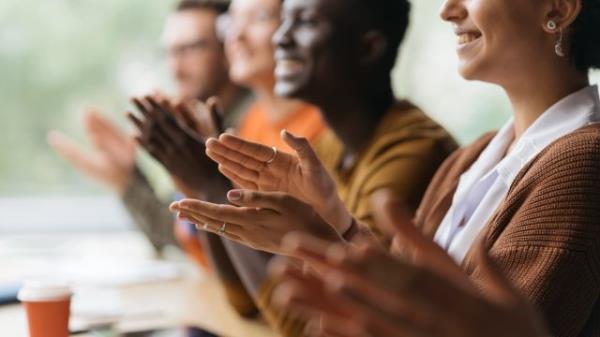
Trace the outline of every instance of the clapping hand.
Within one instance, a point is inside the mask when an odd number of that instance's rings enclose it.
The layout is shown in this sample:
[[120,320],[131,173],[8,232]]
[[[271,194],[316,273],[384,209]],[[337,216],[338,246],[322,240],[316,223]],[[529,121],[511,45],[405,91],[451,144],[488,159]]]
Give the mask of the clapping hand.
[[88,110],[84,116],[84,126],[88,140],[94,147],[90,150],[84,150],[73,140],[65,135],[56,131],[51,132],[48,136],[48,142],[55,151],[75,168],[87,176],[110,188],[120,194],[124,194],[135,166],[136,152],[136,145],[134,139],[122,131],[111,121],[94,110]]
[[251,190],[271,192],[284,192],[312,206],[323,219],[334,227],[340,233],[345,232],[352,222],[352,217],[338,196],[335,184],[311,147],[307,139],[295,136],[287,131],[282,131],[281,138],[296,152],[292,155],[264,145],[251,142],[229,134],[223,134],[217,139],[209,139],[207,143],[207,155],[219,164],[219,170],[232,181],[240,187]]
[[171,211],[177,213],[180,219],[195,223],[199,229],[216,234],[225,238],[245,245],[255,249],[277,254],[281,253],[281,241],[284,236],[293,232],[309,233],[329,242],[338,242],[343,241],[337,232],[316,213],[311,206],[289,195],[279,192],[262,192],[242,190],[234,190],[229,192],[227,196],[232,205],[220,205],[198,200],[187,199],[171,204]]
[[[474,337],[544,337],[548,335],[540,319],[530,305],[524,301],[503,276],[488,255],[483,245],[478,246],[478,254],[480,271],[487,290],[486,296],[480,294],[472,283],[466,288],[464,282],[448,278],[434,270],[393,256],[377,247],[367,246],[358,247],[334,245],[300,234],[292,234],[284,239],[284,249],[290,255],[298,257],[318,267],[319,274],[303,271],[289,260],[281,260],[274,264],[272,270],[274,276],[283,280],[274,291],[273,302],[282,308],[289,308],[308,320],[307,328],[310,336],[360,337],[365,336],[449,337],[453,336]],[[427,259],[434,260],[439,258],[434,250]],[[424,249],[421,254],[429,254]]]
[[[218,105],[214,100],[207,105],[213,126],[208,128],[194,113],[189,106],[182,104],[172,104],[166,99],[159,100],[148,96],[143,98],[134,98],[132,101],[142,116],[137,116],[132,113],[128,113],[129,118],[138,130],[139,134],[136,138],[137,142],[167,169],[172,176],[189,190],[194,191],[196,195],[217,195],[226,193],[227,182],[219,173],[215,164],[205,155],[205,138],[209,133],[222,131],[222,125]],[[192,194],[192,191],[185,194]]]

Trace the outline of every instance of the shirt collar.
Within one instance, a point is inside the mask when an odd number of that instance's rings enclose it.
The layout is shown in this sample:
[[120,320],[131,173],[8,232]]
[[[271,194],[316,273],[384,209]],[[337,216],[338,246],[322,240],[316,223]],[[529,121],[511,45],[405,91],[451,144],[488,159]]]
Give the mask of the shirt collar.
[[558,139],[574,131],[591,123],[600,122],[600,102],[598,90],[597,86],[589,86],[564,98],[545,111],[525,132],[517,142],[512,150],[503,160],[498,163],[496,170],[503,181],[509,186],[522,168],[545,148]]

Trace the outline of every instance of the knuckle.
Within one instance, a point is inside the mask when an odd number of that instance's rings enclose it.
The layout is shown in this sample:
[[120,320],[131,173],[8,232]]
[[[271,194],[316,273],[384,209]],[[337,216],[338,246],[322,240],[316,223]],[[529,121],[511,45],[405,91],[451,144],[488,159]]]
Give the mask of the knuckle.
[[253,202],[258,202],[262,201],[262,196],[254,191],[246,191],[245,193],[245,197],[246,201]]

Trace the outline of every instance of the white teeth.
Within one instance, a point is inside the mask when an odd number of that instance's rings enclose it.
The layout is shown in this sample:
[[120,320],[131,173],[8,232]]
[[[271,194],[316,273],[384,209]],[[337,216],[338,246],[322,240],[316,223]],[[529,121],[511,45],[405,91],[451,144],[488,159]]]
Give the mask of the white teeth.
[[302,70],[303,64],[302,62],[295,60],[291,60],[287,59],[285,60],[281,60],[277,61],[275,72],[276,77],[277,76],[284,76],[291,75],[297,73]]
[[480,36],[479,34],[473,33],[464,33],[457,36],[458,44],[463,45],[461,44],[466,44],[478,39]]

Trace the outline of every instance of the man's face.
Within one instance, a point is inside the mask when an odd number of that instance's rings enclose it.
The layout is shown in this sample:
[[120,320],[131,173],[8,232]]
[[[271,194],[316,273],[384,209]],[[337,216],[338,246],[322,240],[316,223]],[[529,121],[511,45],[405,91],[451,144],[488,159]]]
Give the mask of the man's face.
[[224,56],[223,48],[217,37],[215,26],[217,16],[217,12],[207,9],[191,9],[173,13],[167,20],[162,37],[162,43],[167,55],[167,63],[171,74],[176,82],[179,96],[185,99],[198,99],[205,100],[210,97],[217,94],[222,87],[227,81],[228,66]]
[[359,65],[358,56],[354,47],[361,36],[356,32],[352,30],[347,18],[351,15],[346,0],[286,0],[283,6],[281,26],[273,37],[273,42],[276,48],[275,57],[277,63],[275,71],[276,82],[275,91],[280,96],[305,100],[318,106],[322,103],[323,98],[328,99],[336,92],[350,84],[357,81],[356,69]]

